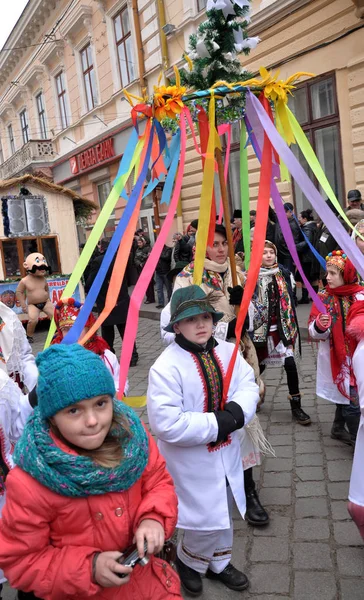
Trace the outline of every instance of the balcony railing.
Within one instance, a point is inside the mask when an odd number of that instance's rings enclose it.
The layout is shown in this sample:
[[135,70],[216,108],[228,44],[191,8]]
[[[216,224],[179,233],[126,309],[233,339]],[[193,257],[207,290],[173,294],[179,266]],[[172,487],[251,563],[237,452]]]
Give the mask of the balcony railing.
[[56,154],[51,140],[31,140],[19,150],[13,154],[10,158],[0,165],[0,180],[6,179],[23,174],[27,167],[33,164],[42,164],[50,162],[54,159]]

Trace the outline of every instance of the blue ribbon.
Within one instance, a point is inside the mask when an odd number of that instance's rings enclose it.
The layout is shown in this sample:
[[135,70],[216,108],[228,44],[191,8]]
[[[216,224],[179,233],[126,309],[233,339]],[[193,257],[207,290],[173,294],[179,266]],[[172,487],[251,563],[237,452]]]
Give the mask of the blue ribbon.
[[[317,260],[320,264],[322,268],[326,271],[326,267],[327,267],[325,259],[322,257],[314,247],[304,232],[303,229],[300,228],[303,236],[311,251],[314,255]],[[292,213],[294,218],[298,225],[300,225],[296,216],[294,213]]]
[[172,195],[173,186],[178,166],[180,155],[181,133],[179,128],[176,133],[173,137],[171,143],[171,162],[164,186],[160,203],[163,204],[169,205]]
[[61,343],[69,344],[76,343],[79,339],[98,296],[103,283],[114,257],[118,249],[130,219],[135,208],[146,177],[150,160],[155,129],[155,124],[153,123],[144,162],[140,174],[131,194],[122,216],[110,242],[100,268],[90,289],[83,306],[73,326],[63,339]]

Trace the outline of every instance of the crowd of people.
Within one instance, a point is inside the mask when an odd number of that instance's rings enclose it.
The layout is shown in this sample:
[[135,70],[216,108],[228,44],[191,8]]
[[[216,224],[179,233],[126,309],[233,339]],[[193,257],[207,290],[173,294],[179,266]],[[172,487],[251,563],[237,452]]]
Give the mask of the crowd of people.
[[[287,408],[298,425],[308,427],[312,422],[302,403],[297,365],[301,350],[295,286],[299,279],[274,211],[270,209],[261,267],[244,326],[228,389],[224,389],[228,367],[233,354],[239,308],[243,298],[246,278],[241,212],[235,211],[232,222],[237,282],[233,280],[225,225],[215,224],[214,240],[207,245],[201,285],[193,284],[194,254],[199,221],[192,221],[185,234],[175,233],[173,247],[164,246],[155,272],[158,306],[161,310],[161,335],[165,348],[149,371],[147,406],[151,434],[128,405],[116,399],[120,367],[114,351],[115,325],[123,339],[129,304],[127,280],[123,283],[115,308],[101,327],[101,335],[93,334],[83,346],[61,344],[83,306],[73,299],[62,299],[55,308],[56,333],[49,348],[34,358],[23,328],[12,310],[0,302],[0,554],[0,586],[6,577],[21,599],[97,598],[133,600],[181,598],[180,584],[192,597],[203,594],[203,575],[238,592],[249,586],[248,577],[231,563],[233,539],[232,502],[252,527],[268,526],[270,517],[261,503],[254,480],[254,469],[271,449],[259,423],[270,366],[281,366],[285,370],[288,389]],[[303,269],[327,311],[321,313],[313,303],[309,319],[310,338],[318,343],[317,395],[335,404],[331,436],[355,450],[348,508],[364,539],[364,479],[361,472],[364,458],[364,378],[361,363],[364,351],[364,285],[354,266],[310,210],[304,210],[296,217],[291,203],[284,205]],[[140,275],[152,248],[143,231],[137,231],[131,261]],[[85,289],[89,290],[102,265],[108,242],[103,239],[85,274]],[[364,215],[357,214],[352,239],[364,254]],[[350,219],[362,210],[360,193],[355,189],[348,193]],[[111,264],[96,302],[97,313],[102,313],[112,272]],[[322,251],[326,267],[323,273],[309,245]],[[147,290],[146,303],[156,302],[153,278]],[[181,531],[173,558],[171,539],[176,527]],[[87,333],[96,320],[91,313],[82,335]],[[250,229],[254,232],[256,212],[250,211]],[[138,353],[135,345],[131,366],[137,365]],[[303,287],[301,303],[311,302]]]

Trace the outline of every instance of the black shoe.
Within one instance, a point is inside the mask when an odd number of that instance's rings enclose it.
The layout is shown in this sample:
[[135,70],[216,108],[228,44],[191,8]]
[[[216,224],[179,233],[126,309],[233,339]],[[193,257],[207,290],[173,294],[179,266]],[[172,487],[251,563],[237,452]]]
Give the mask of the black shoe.
[[130,367],[136,367],[138,362],[138,358],[132,358],[130,363]]
[[201,574],[184,564],[177,555],[175,563],[177,570],[179,576],[181,581],[182,586],[187,593],[192,596],[198,596],[202,594],[203,589],[203,585],[202,581]]
[[350,434],[345,428],[345,426],[339,425],[335,423],[334,423],[331,430],[331,436],[329,436],[333,439],[336,439],[341,441],[345,444],[350,446],[354,446],[355,444],[352,439]]
[[151,304],[152,302],[148,300],[145,300],[144,304]]
[[234,567],[230,562],[221,573],[216,573],[208,569],[206,573],[206,577],[210,579],[217,580],[224,584],[227,588],[237,591],[241,591],[247,589],[249,585],[249,582],[245,574],[240,571]]
[[164,305],[160,304],[156,305],[156,308],[159,309],[163,309],[164,307]]
[[245,518],[250,525],[255,526],[263,526],[269,523],[269,516],[268,514],[261,504],[257,493],[255,489],[246,491],[246,509]]
[[301,396],[302,395],[298,394],[293,396],[289,396],[292,414],[293,417],[299,425],[307,425],[311,424],[311,420],[310,416],[303,411],[301,407]]

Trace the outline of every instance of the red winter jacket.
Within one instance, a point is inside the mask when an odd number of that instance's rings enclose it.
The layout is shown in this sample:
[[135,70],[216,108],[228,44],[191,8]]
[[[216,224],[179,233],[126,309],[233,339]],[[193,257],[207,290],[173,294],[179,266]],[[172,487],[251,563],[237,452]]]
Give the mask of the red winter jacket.
[[[120,587],[103,588],[91,581],[93,554],[97,551],[122,551],[130,545],[135,531],[143,519],[155,519],[163,525],[166,539],[172,535],[177,521],[177,500],[172,479],[166,470],[165,462],[149,432],[149,460],[142,477],[126,492],[115,492],[83,498],[72,498],[60,495],[46,488],[19,467],[15,467],[7,477],[7,496],[0,523],[0,565],[13,588],[31,591],[44,600],[58,600],[87,598],[113,600],[123,600],[179,598],[179,581],[176,574],[160,560],[153,558],[147,566],[134,568],[130,582]],[[68,448],[58,444],[67,452]]]

